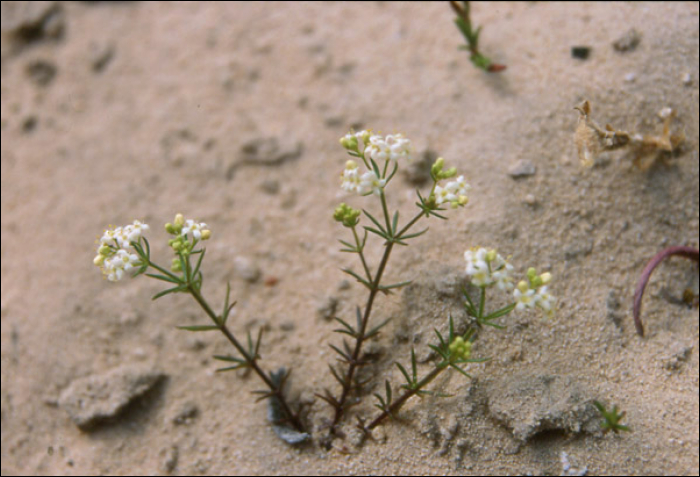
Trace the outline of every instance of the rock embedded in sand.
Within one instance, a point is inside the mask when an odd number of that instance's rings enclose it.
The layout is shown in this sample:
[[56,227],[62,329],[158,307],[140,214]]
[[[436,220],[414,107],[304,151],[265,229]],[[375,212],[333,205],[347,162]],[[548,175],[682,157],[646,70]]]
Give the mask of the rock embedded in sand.
[[488,387],[488,408],[492,417],[510,429],[515,438],[524,442],[541,432],[550,431],[558,431],[577,434],[583,432],[595,433],[600,431],[598,412],[592,404],[592,395],[581,382],[569,376],[524,373],[516,375],[507,376],[495,382]]
[[126,365],[101,374],[93,375],[76,379],[62,392],[58,402],[59,406],[66,410],[75,424],[82,430],[90,430],[99,424],[116,416],[135,400],[150,390],[165,377],[165,374],[147,367]]
[[530,161],[521,159],[515,163],[508,169],[508,173],[512,178],[516,179],[531,176],[536,173],[536,166]]

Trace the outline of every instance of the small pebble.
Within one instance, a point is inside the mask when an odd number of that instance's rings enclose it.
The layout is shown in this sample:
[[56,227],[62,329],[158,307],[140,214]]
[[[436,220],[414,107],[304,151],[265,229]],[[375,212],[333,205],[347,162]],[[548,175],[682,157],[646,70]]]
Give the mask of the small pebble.
[[641,39],[641,35],[633,28],[628,30],[625,34],[613,43],[614,49],[619,52],[625,52],[634,50],[638,45]]
[[668,117],[673,113],[673,109],[669,107],[664,107],[657,113],[660,119],[665,119]]
[[682,76],[681,80],[685,86],[687,86],[691,85],[692,81],[692,77],[690,73],[686,73]]
[[508,174],[515,179],[530,176],[536,174],[536,167],[531,161],[527,160],[519,160],[511,166],[508,170]]
[[537,204],[537,200],[535,196],[532,194],[527,194],[524,199],[524,202],[528,205],[533,206]]
[[586,46],[575,46],[571,48],[571,53],[572,57],[577,59],[586,60],[590,56],[591,48]]
[[629,73],[625,75],[624,80],[627,82],[634,82],[636,78],[636,73]]

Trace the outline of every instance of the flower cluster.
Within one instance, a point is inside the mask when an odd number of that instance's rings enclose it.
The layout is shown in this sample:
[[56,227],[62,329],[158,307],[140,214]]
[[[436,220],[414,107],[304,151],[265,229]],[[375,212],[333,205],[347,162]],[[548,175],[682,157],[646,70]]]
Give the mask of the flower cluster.
[[409,159],[412,149],[410,140],[400,133],[392,135],[382,136],[374,134],[368,130],[364,130],[356,133],[349,133],[339,140],[341,145],[350,152],[353,152],[364,159],[371,159],[377,162],[384,161],[397,161],[400,159]]
[[334,219],[339,222],[340,222],[346,227],[352,228],[358,224],[361,211],[353,208],[342,202],[334,211]]
[[438,181],[451,178],[456,175],[456,168],[451,168],[447,170],[443,170],[444,166],[444,158],[439,157],[431,168],[431,175],[436,184],[433,192],[435,203],[438,205],[449,202],[453,208],[466,205],[468,201],[467,192],[471,189],[470,185],[466,183],[464,176],[459,176],[456,180],[448,182],[444,187],[438,185]]
[[519,310],[538,307],[543,310],[546,316],[550,319],[554,314],[554,305],[556,300],[548,291],[548,285],[551,281],[551,274],[547,272],[538,275],[534,268],[528,268],[527,275],[528,281],[524,280],[519,282],[513,293],[516,301],[516,309]]
[[386,179],[380,179],[374,171],[370,170],[360,175],[357,163],[352,160],[348,160],[342,177],[343,181],[341,187],[348,192],[356,192],[363,196],[371,194],[380,195],[381,191],[386,183]]
[[[182,262],[179,255],[186,256],[192,252],[197,242],[201,240],[208,240],[211,236],[211,232],[207,227],[207,223],[198,223],[191,219],[185,220],[182,214],[176,214],[173,223],[165,223],[165,230],[170,234],[176,236],[168,241],[168,244],[179,256],[172,259],[171,269],[177,273],[182,270]],[[190,235],[192,240],[190,242]]]
[[[392,174],[387,177],[388,164],[393,163],[395,168],[399,159],[406,159],[410,157],[411,149],[411,142],[401,134],[382,136],[374,134],[367,130],[354,133],[348,133],[339,141],[349,154],[362,160],[367,169],[365,172],[360,172],[358,165],[354,160],[347,161],[342,177],[342,187],[345,191],[357,193],[364,196],[371,194],[380,195],[383,189],[391,178]],[[383,171],[380,177],[380,165],[383,161]]]
[[138,243],[140,240],[144,231],[149,229],[149,226],[135,219],[133,224],[122,227],[107,229],[100,239],[96,255],[93,261],[95,265],[100,267],[104,276],[110,281],[119,281],[123,277],[124,273],[137,268],[142,264],[140,259],[137,254],[133,253],[132,243]]
[[511,273],[514,267],[504,259],[495,249],[489,250],[482,247],[477,249],[467,250],[464,255],[464,257],[467,263],[466,270],[467,275],[471,277],[471,282],[474,286],[481,287],[487,287],[496,284],[500,290],[506,290],[513,287]]
[[453,359],[458,360],[464,360],[469,359],[471,354],[472,342],[468,340],[464,340],[463,336],[457,336],[452,343],[449,344],[450,355]]

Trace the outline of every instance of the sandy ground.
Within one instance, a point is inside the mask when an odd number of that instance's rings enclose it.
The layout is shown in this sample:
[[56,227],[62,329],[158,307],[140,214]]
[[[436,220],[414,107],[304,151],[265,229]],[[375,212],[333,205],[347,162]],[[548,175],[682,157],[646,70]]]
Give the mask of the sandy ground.
[[[22,44],[10,14],[32,16],[13,2],[3,2],[2,84],[2,474],[513,474],[561,474],[561,454],[591,475],[698,474],[698,309],[680,304],[685,288],[698,292],[698,268],[687,260],[671,259],[655,272],[644,302],[645,339],[636,336],[630,313],[634,284],[647,259],[666,245],[698,245],[698,3],[475,3],[474,20],[483,25],[482,50],[509,68],[500,75],[487,75],[469,63],[447,3],[275,4],[88,2],[59,4],[60,12]],[[417,280],[411,289],[379,300],[375,316],[395,319],[373,346],[377,381],[400,378],[392,362],[408,360],[411,343],[424,350],[434,327],[444,329],[446,304],[436,289],[463,276],[463,250],[476,245],[496,247],[522,272],[530,264],[553,274],[552,292],[560,299],[557,318],[545,322],[533,313],[511,317],[506,331],[485,333],[474,352],[494,360],[471,368],[473,382],[449,373],[434,384],[453,398],[410,401],[397,420],[382,427],[387,441],[356,446],[348,438],[327,450],[315,443],[294,449],[277,438],[267,423],[265,405],[250,399],[259,382],[230,373],[216,374],[212,355],[230,352],[220,335],[190,335],[173,327],[206,322],[187,295],[149,301],[162,287],[146,277],[109,284],[92,263],[96,239],[107,224],[125,224],[137,218],[150,223],[154,256],[169,261],[162,225],[178,212],[207,223],[213,231],[205,263],[205,294],[218,305],[229,279],[238,304],[231,328],[237,333],[263,326],[268,330],[263,367],[292,366],[292,394],[311,404],[308,420],[316,429],[330,410],[312,394],[335,386],[327,368],[336,326],[320,317],[318,308],[335,296],[339,315],[348,318],[366,295],[357,283],[347,289],[340,266],[356,265],[353,257],[338,252],[337,238],[347,238],[330,213],[341,200],[379,211],[374,200],[344,195],[337,180],[347,157],[337,141],[351,126],[407,134],[418,153],[434,150],[465,173],[473,188],[467,208],[449,212],[449,222],[430,222],[431,231],[391,256],[387,281]],[[621,435],[548,431],[521,443],[491,413],[499,388],[524,376],[558,376],[590,398],[620,405],[633,432]],[[596,120],[643,133],[660,132],[659,109],[677,109],[674,128],[685,131],[686,140],[678,156],[641,172],[624,152],[606,154],[590,169],[581,168],[571,139],[578,119],[573,106],[590,99]],[[81,432],[57,401],[76,378],[103,374],[122,365],[140,365],[168,376],[112,423]],[[245,144],[273,137],[284,158],[271,166],[245,161]],[[390,185],[389,206],[412,215],[414,186],[401,175]],[[633,27],[642,37],[634,51],[618,52],[611,45]],[[507,173],[519,159],[533,163],[537,173],[517,180]],[[588,60],[572,59],[571,46],[591,46]],[[367,417],[374,413],[370,396],[352,412]]]

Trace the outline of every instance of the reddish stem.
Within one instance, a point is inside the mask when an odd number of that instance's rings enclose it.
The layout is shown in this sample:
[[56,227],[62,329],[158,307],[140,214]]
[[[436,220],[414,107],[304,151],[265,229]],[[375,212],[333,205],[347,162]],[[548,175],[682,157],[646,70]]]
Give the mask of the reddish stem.
[[647,264],[643,270],[635,290],[634,298],[633,311],[634,322],[637,332],[640,336],[644,336],[644,329],[640,318],[642,300],[645,288],[654,269],[666,258],[673,255],[679,255],[696,261],[700,263],[700,250],[691,247],[681,246],[673,246],[665,249],[655,255]]

